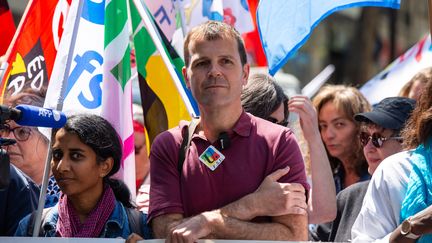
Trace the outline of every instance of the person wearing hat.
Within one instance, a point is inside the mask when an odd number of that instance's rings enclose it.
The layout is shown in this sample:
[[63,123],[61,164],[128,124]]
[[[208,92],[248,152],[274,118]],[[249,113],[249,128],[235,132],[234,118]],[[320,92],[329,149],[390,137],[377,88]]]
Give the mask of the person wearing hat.
[[[372,175],[380,163],[386,158],[403,150],[400,133],[415,106],[415,100],[403,97],[390,97],[384,99],[374,106],[371,112],[358,113],[354,117],[355,120],[362,123],[361,133],[359,138],[363,148],[363,152],[368,164],[368,172]],[[337,196],[337,215],[335,220],[333,221],[328,241],[342,242],[351,240],[351,229],[360,211],[365,194],[370,180],[357,183],[341,191]]]

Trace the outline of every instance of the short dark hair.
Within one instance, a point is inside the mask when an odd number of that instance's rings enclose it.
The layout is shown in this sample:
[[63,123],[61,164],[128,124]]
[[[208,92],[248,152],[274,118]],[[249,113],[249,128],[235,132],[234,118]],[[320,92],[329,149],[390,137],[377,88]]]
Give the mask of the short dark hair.
[[241,95],[241,99],[242,105],[246,112],[248,112],[256,116],[264,119],[268,119],[273,112],[276,111],[281,104],[284,104],[284,119],[286,120],[288,117],[288,112],[287,103],[288,99],[285,95],[282,88],[277,84],[274,78],[268,75],[264,74],[255,74],[251,75],[246,86],[243,90]]
[[236,40],[239,53],[242,65],[245,65],[247,62],[247,58],[245,46],[240,34],[236,29],[229,25],[225,23],[218,21],[208,21],[204,23],[193,28],[187,35],[185,39],[184,46],[184,52],[185,66],[188,67],[190,63],[189,45],[192,41],[202,39],[209,41],[230,38],[232,38]]

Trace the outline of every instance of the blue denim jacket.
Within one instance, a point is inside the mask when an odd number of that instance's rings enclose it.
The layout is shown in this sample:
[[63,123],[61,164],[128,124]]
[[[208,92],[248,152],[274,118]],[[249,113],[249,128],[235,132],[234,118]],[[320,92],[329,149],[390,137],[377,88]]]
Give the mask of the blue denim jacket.
[[[116,204],[113,212],[105,224],[105,226],[101,233],[100,238],[116,238],[120,237],[126,239],[132,233],[129,226],[128,216],[124,207],[120,202],[116,201]],[[44,234],[42,235],[45,237],[56,237],[56,226],[58,219],[58,203],[56,206],[52,207],[46,216],[42,226]],[[27,216],[21,220],[17,229],[14,236],[28,236],[28,226],[30,218],[30,215]],[[147,219],[147,215],[141,213],[141,230],[144,234],[142,237],[146,239],[151,239],[151,232],[150,228],[146,224]]]

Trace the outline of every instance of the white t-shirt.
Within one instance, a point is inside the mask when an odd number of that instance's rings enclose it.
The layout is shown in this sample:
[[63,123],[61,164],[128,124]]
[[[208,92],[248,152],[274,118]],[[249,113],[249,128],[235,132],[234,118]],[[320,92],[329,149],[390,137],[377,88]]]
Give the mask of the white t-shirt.
[[373,175],[368,187],[363,203],[362,208],[353,226],[351,231],[353,242],[389,242],[389,238],[391,234],[400,224],[400,213],[402,200],[404,199],[407,188],[412,167],[410,160],[410,155],[412,151],[404,151],[388,157],[381,163]]

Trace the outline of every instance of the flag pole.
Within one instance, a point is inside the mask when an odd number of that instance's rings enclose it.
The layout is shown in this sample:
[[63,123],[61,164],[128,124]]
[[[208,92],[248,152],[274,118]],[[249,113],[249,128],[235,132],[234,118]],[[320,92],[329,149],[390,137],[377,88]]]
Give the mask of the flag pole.
[[140,0],[133,0],[135,6],[142,19],[147,30],[154,43],[162,58],[170,74],[173,79],[177,89],[181,96],[191,117],[196,117],[195,112],[183,87],[181,84],[181,81],[177,75],[169,58],[165,51],[165,50],[162,44],[161,38],[157,32],[155,27],[143,5],[141,4]]
[[[49,177],[49,173],[51,169],[50,164],[52,157],[52,152],[51,150],[53,138],[52,135],[52,129],[48,129],[49,131],[48,133],[50,138],[48,148],[43,177],[43,181],[39,198],[38,207],[36,214],[34,228],[33,233],[33,237],[38,237],[40,229],[42,217],[42,213],[44,208],[46,198],[46,193]],[[75,41],[77,34],[80,19],[83,6],[83,0],[77,0],[78,4],[77,11],[74,23],[74,28],[71,37],[71,42],[69,50],[67,59],[66,66],[63,77],[62,84],[59,97],[57,101],[56,110],[62,110],[63,106],[64,96],[66,89],[67,80],[70,72],[70,68],[72,60],[72,56],[75,48]],[[74,2],[73,0],[69,8],[71,8]],[[71,11],[68,12],[71,14]]]

